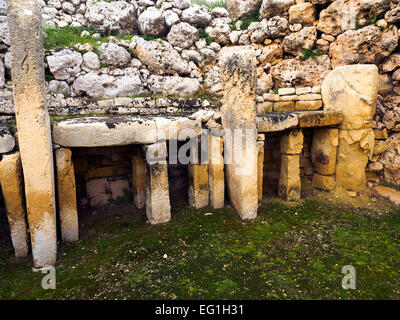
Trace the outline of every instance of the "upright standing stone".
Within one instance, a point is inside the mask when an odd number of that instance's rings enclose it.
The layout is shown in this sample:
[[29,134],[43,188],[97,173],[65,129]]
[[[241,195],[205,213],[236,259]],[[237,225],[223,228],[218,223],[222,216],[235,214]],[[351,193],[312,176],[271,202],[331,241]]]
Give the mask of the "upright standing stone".
[[79,241],[79,228],[77,208],[76,189],[74,169],[71,150],[67,148],[58,148],[55,152],[56,156],[57,178],[58,200],[61,228],[62,241],[67,242]]
[[300,164],[300,157],[303,147],[304,136],[301,130],[295,129],[283,134],[281,138],[280,148],[281,156],[281,166],[278,191],[279,196],[288,201],[296,201],[300,200],[301,194]]
[[4,155],[2,160],[0,163],[0,180],[2,191],[4,197],[11,234],[11,238],[14,248],[16,257],[22,257],[26,256],[28,252],[27,237],[27,228],[25,218],[26,214],[25,213],[23,191],[23,186],[20,157],[19,152],[9,155]]
[[188,164],[189,189],[188,194],[189,192],[189,204],[193,207],[197,209],[203,208],[208,206],[209,202],[209,195],[208,164]]
[[223,138],[216,136],[210,136],[209,147],[209,188],[210,206],[214,209],[219,209],[224,207],[225,193],[224,170],[223,147]]
[[222,119],[222,123],[226,134],[232,138],[225,137],[225,158],[231,163],[226,165],[226,179],[228,194],[233,207],[237,210],[241,218],[245,220],[255,219],[257,217],[258,201],[257,176],[257,155],[256,140],[257,132],[255,119],[256,113],[254,94],[256,83],[256,60],[254,51],[246,49],[229,53],[220,61],[221,67],[221,75],[224,82],[224,87],[223,104],[221,109]]
[[148,220],[152,224],[167,223],[171,218],[168,176],[168,165],[166,159],[167,147],[165,142],[160,142],[145,147],[147,164],[146,181],[146,212]]
[[[258,163],[257,170],[257,178],[258,196],[258,200],[262,202],[263,194],[263,177],[264,157],[264,140],[258,140],[257,143],[258,158],[257,163]],[[265,139],[265,135],[258,135],[261,136]]]
[[132,170],[133,197],[134,203],[137,209],[141,209],[145,207],[146,201],[146,162],[140,151],[140,150],[135,149],[134,153],[131,158]]
[[337,150],[339,141],[338,138],[338,129],[320,128],[322,129],[314,129],[313,136],[311,152],[311,157],[315,170],[318,174],[325,175],[335,175],[336,166]]
[[343,115],[343,121],[339,126],[339,144],[337,153],[336,172],[336,184],[348,190],[357,191],[365,187],[367,182],[365,171],[368,162],[368,158],[372,158],[374,146],[374,134],[372,129],[374,116],[375,114],[379,83],[379,75],[377,65],[350,65],[338,67],[331,71],[322,83],[321,92],[325,110],[341,111]]
[[35,267],[41,267],[55,264],[57,250],[56,227],[54,170],[50,122],[46,106],[46,100],[44,70],[44,52],[42,42],[42,22],[40,2],[35,0],[7,0],[8,10],[8,17],[11,46],[11,67],[13,83],[13,90],[19,145],[24,177],[28,219],[31,237],[33,260]]

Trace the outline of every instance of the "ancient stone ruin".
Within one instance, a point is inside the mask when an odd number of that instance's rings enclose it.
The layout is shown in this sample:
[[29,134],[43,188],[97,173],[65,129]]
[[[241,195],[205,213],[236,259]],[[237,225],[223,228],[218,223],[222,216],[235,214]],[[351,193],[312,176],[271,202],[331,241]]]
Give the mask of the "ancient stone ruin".
[[272,193],[287,201],[300,201],[303,183],[309,180],[313,187],[326,192],[342,189],[355,195],[364,190],[372,190],[390,198],[392,194],[383,184],[400,185],[400,110],[399,106],[400,56],[398,52],[399,2],[383,0],[288,1],[268,0],[250,1],[226,0],[226,8],[201,5],[189,0],[104,1],[8,0],[6,15],[0,16],[0,154],[0,183],[16,257],[26,256],[31,248],[34,266],[38,268],[55,264],[57,255],[57,225],[61,231],[61,242],[79,241],[79,208],[104,206],[130,195],[136,208],[144,210],[150,224],[169,223],[176,195],[184,195],[188,205],[194,208],[220,209],[229,203],[243,220],[254,220],[266,193]]

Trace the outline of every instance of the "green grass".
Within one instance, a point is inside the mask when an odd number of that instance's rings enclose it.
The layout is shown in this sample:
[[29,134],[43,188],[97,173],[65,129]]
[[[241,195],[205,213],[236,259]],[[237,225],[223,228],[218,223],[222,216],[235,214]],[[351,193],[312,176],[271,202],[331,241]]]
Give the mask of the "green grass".
[[[97,38],[93,38],[93,34],[99,33],[95,28],[91,27],[77,27],[67,26],[62,28],[55,26],[44,26],[43,30],[48,35],[43,39],[45,49],[50,50],[59,48],[72,47],[78,43],[82,44],[87,43],[91,44],[96,49],[99,45],[108,41],[110,37],[109,36]],[[114,37],[120,40],[131,40],[134,35],[127,35],[119,34]],[[88,31],[89,35],[83,37],[79,37],[83,31]]]
[[[256,10],[255,10],[246,17],[241,18],[242,22],[241,26],[240,27],[241,30],[247,30],[251,23],[256,22],[260,21],[259,20],[260,13],[258,9]],[[232,28],[234,28],[236,29],[235,25],[236,25],[235,21],[234,23],[235,24]]]
[[200,28],[198,29],[199,33],[199,37],[202,39],[206,40],[206,42],[208,45],[212,43],[213,41],[214,43],[214,39],[210,37],[208,33],[205,30],[205,29]]
[[[125,212],[87,223],[82,228],[82,239],[77,243],[61,246],[57,265],[57,290],[43,290],[40,285],[43,274],[32,273],[29,262],[18,263],[11,259],[12,249],[0,251],[0,298],[5,299],[163,299],[394,299],[400,299],[400,212],[398,208],[384,215],[378,215],[370,209],[359,209],[345,205],[335,205],[310,200],[294,206],[287,206],[280,202],[265,203],[259,211],[259,217],[253,222],[242,222],[232,210],[194,210],[184,205],[174,207],[171,222],[164,225],[151,226],[145,222],[144,213],[138,214]],[[345,291],[341,286],[341,268],[346,265],[354,266],[357,273],[357,289]],[[206,216],[207,211],[214,214]]]
[[314,60],[319,56],[326,54],[325,52],[319,49],[313,50],[305,48],[303,48],[302,51],[302,56],[299,56],[298,59],[302,61],[306,60],[310,58]]
[[226,4],[225,0],[220,0],[212,2],[208,0],[192,0],[191,2],[194,4],[200,5],[200,6],[204,5],[211,9],[211,10],[217,7],[221,7],[226,8]]

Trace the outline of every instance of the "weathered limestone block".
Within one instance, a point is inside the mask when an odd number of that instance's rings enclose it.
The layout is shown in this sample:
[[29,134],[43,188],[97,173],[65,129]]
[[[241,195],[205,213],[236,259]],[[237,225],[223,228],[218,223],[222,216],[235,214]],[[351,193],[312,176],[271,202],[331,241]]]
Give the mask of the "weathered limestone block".
[[189,204],[193,207],[197,209],[203,208],[209,205],[209,195],[208,164],[188,164],[189,188]]
[[15,146],[15,139],[12,134],[11,135],[10,128],[6,125],[0,125],[0,153],[5,153],[9,152],[13,150]]
[[[221,63],[221,73],[224,84],[223,104],[221,109],[222,121],[226,133],[230,134],[234,138],[230,139],[225,139],[225,156],[232,159],[231,164],[226,164],[227,187],[229,196],[234,208],[237,210],[241,218],[245,220],[250,220],[257,217],[258,202],[257,175],[256,123],[255,120],[256,112],[254,96],[254,92],[256,85],[256,59],[253,50],[243,50],[239,51],[233,51],[225,56]],[[235,131],[243,136],[235,138]],[[235,140],[230,144],[228,140]]]
[[58,197],[59,215],[60,213],[62,241],[66,242],[70,242],[79,240],[79,229],[77,209],[76,189],[75,182],[74,166],[71,158],[72,154],[71,150],[66,148],[60,148],[55,151],[56,158],[57,176]]
[[374,65],[350,65],[338,67],[331,71],[322,84],[321,88],[324,105],[324,110],[332,110],[342,112],[344,117],[342,124],[340,126],[341,129],[363,129],[372,128],[373,119],[376,109],[376,104],[378,92],[379,79],[378,68]]
[[9,155],[5,155],[0,163],[0,181],[5,203],[11,234],[11,238],[14,248],[16,257],[22,257],[26,256],[28,252],[27,237],[27,228],[25,218],[26,215],[24,205],[23,185],[20,156],[19,152]]
[[223,138],[215,136],[210,136],[209,143],[209,183],[209,194],[210,206],[214,209],[219,209],[224,207],[225,193],[224,167],[223,150]]
[[171,219],[168,174],[168,165],[166,160],[167,148],[165,141],[151,145],[145,146],[147,163],[146,178],[146,212],[148,220],[152,224],[166,223]]
[[338,129],[327,129],[315,129],[313,134],[313,138],[311,150],[311,158],[316,172],[322,175],[335,175],[336,163],[337,149],[339,141],[338,138]]
[[315,188],[320,189],[326,191],[332,191],[335,187],[336,184],[334,176],[328,176],[322,175],[315,173],[312,180],[312,186]]
[[300,155],[287,155],[281,154],[281,165],[279,181],[278,194],[280,197],[287,201],[296,201],[300,200],[301,194],[300,166]]
[[295,129],[282,135],[280,145],[280,153],[283,154],[290,155],[294,155],[301,154],[303,147],[304,137],[302,131],[302,130]]
[[256,119],[257,127],[258,132],[277,132],[297,127],[299,123],[297,115],[294,113],[269,113],[265,115],[258,115]]
[[263,140],[259,140],[258,142],[257,140],[257,150],[258,154],[257,161],[257,180],[258,196],[258,200],[262,202],[263,194],[263,177],[264,157],[264,142]]
[[374,146],[374,134],[372,129],[366,129],[364,130],[339,130],[339,143],[336,170],[336,181],[337,185],[346,189],[353,191],[357,191],[365,187],[367,180],[365,172],[369,157],[372,158]]
[[300,128],[304,128],[321,127],[330,126],[340,124],[343,120],[343,113],[336,111],[299,111],[296,112]]
[[134,203],[137,209],[141,209],[145,207],[146,201],[146,162],[144,158],[140,153],[140,150],[135,149],[135,151],[131,158],[132,172],[133,196]]
[[26,201],[32,248],[33,260],[35,267],[42,267],[55,264],[57,250],[56,227],[54,169],[51,134],[50,129],[50,119],[47,111],[46,104],[44,69],[44,53],[42,41],[43,33],[39,1],[31,0],[11,0],[7,2],[11,47],[11,59],[13,86],[13,91],[18,131],[18,137],[24,176]]

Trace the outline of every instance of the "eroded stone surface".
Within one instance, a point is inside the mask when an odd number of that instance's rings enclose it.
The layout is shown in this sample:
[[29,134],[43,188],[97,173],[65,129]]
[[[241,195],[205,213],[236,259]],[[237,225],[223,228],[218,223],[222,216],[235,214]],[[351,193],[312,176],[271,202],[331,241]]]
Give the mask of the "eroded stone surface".
[[313,138],[311,152],[311,158],[315,169],[319,174],[324,175],[332,175],[335,173],[336,165],[336,160],[338,143],[338,129],[327,129],[315,129],[313,133]]
[[11,239],[14,247],[16,257],[25,257],[28,253],[27,235],[26,214],[24,206],[24,198],[23,181],[20,156],[19,152],[9,155],[4,156],[0,164],[0,180],[2,192],[4,198],[11,235]]
[[72,153],[70,149],[64,148],[60,148],[55,151],[56,158],[57,178],[58,200],[58,204],[60,217],[62,240],[65,242],[70,242],[79,240],[79,230],[78,221],[77,204],[75,180],[74,167],[72,161]]

